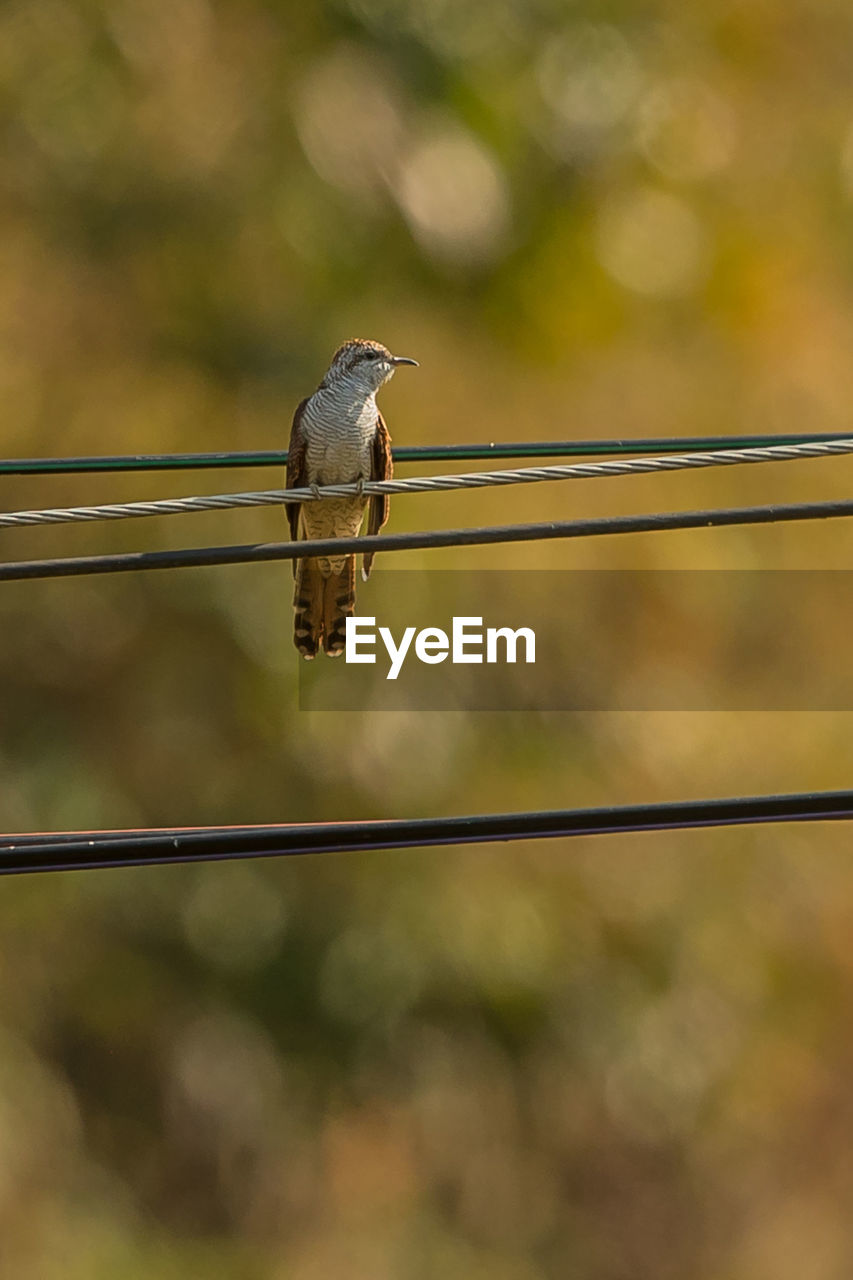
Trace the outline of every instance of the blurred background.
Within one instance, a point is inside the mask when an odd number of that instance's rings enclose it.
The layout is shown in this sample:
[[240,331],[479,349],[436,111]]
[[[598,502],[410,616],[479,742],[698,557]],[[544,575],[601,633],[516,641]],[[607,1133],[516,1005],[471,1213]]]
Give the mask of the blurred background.
[[[317,384],[336,345],[352,335],[375,338],[421,362],[383,391],[381,404],[396,443],[848,430],[853,389],[853,12],[835,0],[612,0],[346,0],[303,5],[291,0],[9,0],[0,10],[0,455],[19,456],[286,448],[293,406]],[[847,828],[808,826],[5,879],[0,885],[0,1259],[21,1280],[208,1276],[239,1280],[380,1280],[396,1277],[490,1280],[833,1280],[850,1275],[853,870]],[[0,592],[0,830],[9,831],[411,816],[693,798],[849,786],[853,722],[841,711],[733,711],[767,651],[747,640],[734,663],[712,609],[700,639],[722,710],[621,712],[315,711],[300,709],[287,565],[267,565],[5,585]],[[848,496],[853,461],[839,460],[394,500],[389,530]],[[851,530],[839,522],[398,555],[397,569],[849,570]],[[273,509],[2,534],[4,559],[282,539],[283,516]],[[2,508],[101,502],[279,485],[271,471],[2,479]],[[849,631],[827,607],[810,632],[792,590],[776,630],[781,644],[795,631],[801,663],[848,664]],[[576,595],[542,604],[572,616],[568,635],[626,626],[616,573],[608,610],[599,572]],[[679,646],[629,626],[623,663],[679,665]]]

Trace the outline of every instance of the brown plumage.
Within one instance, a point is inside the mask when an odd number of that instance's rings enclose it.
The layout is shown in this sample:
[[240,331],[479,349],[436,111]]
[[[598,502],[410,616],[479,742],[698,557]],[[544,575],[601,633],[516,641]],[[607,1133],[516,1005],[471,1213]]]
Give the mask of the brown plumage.
[[[287,466],[287,488],[390,479],[393,474],[390,435],[375,402],[376,391],[392,376],[396,365],[417,362],[393,355],[381,344],[355,339],[339,348],[318,390],[298,406],[293,419]],[[294,644],[304,657],[313,659],[321,645],[329,656],[337,656],[344,651],[346,618],[353,615],[355,606],[355,555],[308,558],[294,561]],[[367,508],[367,534],[377,534],[388,519],[390,504],[388,495],[358,496],[285,504],[293,540],[358,535]],[[367,580],[375,553],[368,552],[363,555],[362,575]]]

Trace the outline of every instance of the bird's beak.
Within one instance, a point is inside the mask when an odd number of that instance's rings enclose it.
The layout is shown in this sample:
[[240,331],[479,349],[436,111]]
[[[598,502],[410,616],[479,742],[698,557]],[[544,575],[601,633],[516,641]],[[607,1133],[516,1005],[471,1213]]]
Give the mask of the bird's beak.
[[417,367],[418,363],[416,360],[406,357],[392,356],[392,363],[394,366],[403,365],[409,365]]

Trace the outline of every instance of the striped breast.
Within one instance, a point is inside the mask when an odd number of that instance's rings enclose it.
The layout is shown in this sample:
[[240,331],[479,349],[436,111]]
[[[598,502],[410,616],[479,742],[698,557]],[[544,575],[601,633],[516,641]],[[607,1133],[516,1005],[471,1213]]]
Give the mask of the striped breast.
[[[378,410],[373,396],[358,395],[342,381],[333,388],[321,388],[308,399],[301,424],[306,443],[306,477],[309,484],[322,485],[352,483],[360,478],[369,479],[371,474],[372,448],[378,422]],[[317,500],[302,504],[301,521],[305,538],[349,537],[358,535],[367,501],[363,498]],[[324,576],[330,572],[341,573],[344,558],[321,559],[319,564]]]

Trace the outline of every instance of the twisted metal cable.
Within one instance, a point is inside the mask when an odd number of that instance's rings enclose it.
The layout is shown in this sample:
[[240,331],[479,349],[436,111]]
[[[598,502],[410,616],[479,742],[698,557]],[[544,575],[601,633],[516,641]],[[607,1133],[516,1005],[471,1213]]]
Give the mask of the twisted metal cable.
[[122,519],[282,504],[286,502],[306,502],[326,498],[449,491],[570,479],[600,478],[681,470],[845,455],[853,453],[853,439],[815,442],[747,449],[615,460],[602,462],[509,469],[384,481],[366,481],[361,485],[352,484],[223,494],[93,506],[22,511],[0,514],[0,527],[16,527],[59,523]]

